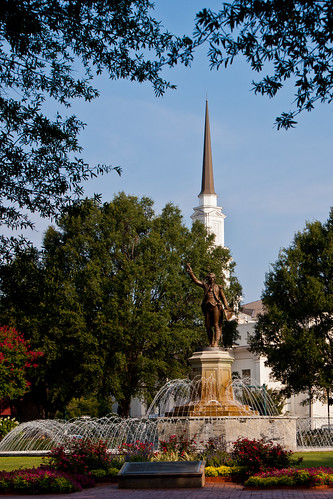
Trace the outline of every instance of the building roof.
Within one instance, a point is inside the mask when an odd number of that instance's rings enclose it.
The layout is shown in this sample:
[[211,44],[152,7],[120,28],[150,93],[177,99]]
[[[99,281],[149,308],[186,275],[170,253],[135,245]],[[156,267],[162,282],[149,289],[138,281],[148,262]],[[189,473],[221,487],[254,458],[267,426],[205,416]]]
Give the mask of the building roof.
[[264,312],[264,307],[262,301],[263,300],[258,300],[245,304],[241,305],[241,309],[242,313],[243,313],[250,316],[251,318],[255,319],[257,318],[259,314],[263,314]]
[[204,136],[203,168],[202,173],[202,182],[201,191],[199,195],[206,194],[215,194],[213,172],[212,158],[211,143],[210,132],[209,117],[208,106],[208,102],[206,99],[205,129]]

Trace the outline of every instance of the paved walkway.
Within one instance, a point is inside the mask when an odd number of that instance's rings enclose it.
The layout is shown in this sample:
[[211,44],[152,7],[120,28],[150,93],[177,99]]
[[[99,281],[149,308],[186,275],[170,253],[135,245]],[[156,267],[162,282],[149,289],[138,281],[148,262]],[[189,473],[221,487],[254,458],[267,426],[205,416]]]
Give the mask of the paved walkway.
[[317,490],[319,489],[302,489],[254,490],[244,489],[242,485],[235,484],[226,482],[228,483],[207,483],[204,488],[196,489],[176,489],[128,490],[123,489],[119,490],[117,484],[101,484],[91,489],[87,489],[81,492],[70,494],[53,494],[33,496],[29,495],[7,496],[11,499],[30,499],[33,497],[40,499],[53,499],[57,497],[64,499],[149,499],[247,499],[327,499],[333,499],[333,489]]

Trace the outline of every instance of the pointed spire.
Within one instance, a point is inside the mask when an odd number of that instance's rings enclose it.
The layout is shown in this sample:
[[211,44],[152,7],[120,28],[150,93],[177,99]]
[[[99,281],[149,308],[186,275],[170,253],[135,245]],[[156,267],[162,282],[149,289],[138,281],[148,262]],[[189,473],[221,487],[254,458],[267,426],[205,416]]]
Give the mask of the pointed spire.
[[206,194],[215,194],[213,173],[212,156],[211,147],[210,128],[209,123],[208,100],[206,100],[205,130],[204,137],[203,167],[202,174],[202,182],[201,191],[199,195]]
[[215,240],[214,245],[224,247],[224,220],[226,217],[222,211],[222,207],[217,205],[218,195],[215,193],[214,184],[211,147],[210,130],[209,121],[208,102],[206,98],[205,134],[204,139],[203,168],[202,173],[202,182],[201,191],[199,195],[199,206],[194,208],[194,212],[191,216],[192,220],[201,222],[205,226],[209,233],[215,234]]

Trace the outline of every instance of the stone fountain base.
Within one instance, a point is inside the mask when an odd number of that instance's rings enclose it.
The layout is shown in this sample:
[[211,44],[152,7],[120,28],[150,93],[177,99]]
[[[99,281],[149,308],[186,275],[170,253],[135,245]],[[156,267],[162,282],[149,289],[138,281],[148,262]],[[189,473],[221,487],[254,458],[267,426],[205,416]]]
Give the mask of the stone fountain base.
[[199,386],[191,396],[187,404],[175,407],[172,411],[166,413],[165,418],[161,418],[158,423],[158,434],[160,440],[164,440],[175,434],[182,435],[186,438],[196,440],[197,444],[201,442],[206,443],[210,437],[222,437],[229,448],[238,438],[261,439],[270,440],[292,450],[296,450],[296,419],[288,417],[259,416],[258,412],[253,410],[248,405],[243,405],[234,400],[231,382],[231,367],[233,359],[227,350],[215,347],[209,347],[193,354],[189,361],[191,365],[191,378],[200,380]]

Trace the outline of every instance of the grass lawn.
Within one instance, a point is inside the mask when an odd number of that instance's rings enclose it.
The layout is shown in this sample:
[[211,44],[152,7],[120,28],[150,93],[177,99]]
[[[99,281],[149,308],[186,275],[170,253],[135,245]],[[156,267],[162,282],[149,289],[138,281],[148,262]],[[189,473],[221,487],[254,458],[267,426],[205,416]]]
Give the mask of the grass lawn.
[[44,462],[46,465],[45,460],[43,461],[42,457],[36,457],[16,456],[14,457],[0,457],[0,470],[11,471],[20,468],[28,468],[37,467]]
[[333,451],[322,451],[317,452],[297,452],[292,455],[296,458],[299,457],[303,457],[302,463],[298,466],[299,468],[320,467],[333,467]]

